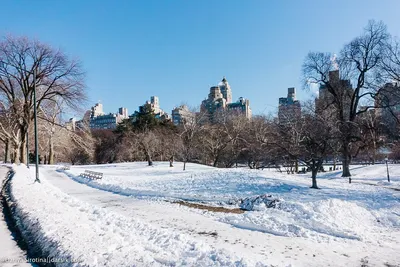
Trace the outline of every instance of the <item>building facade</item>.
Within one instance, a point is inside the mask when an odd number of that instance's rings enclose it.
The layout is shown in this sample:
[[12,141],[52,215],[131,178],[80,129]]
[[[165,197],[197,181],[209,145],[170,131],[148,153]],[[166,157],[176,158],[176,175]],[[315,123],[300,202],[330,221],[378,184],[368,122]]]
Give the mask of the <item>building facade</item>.
[[400,84],[396,83],[386,83],[378,92],[377,96],[375,99],[375,114],[379,124],[379,129],[382,134],[396,135],[398,132],[398,123],[400,120]]
[[114,113],[104,114],[103,109],[103,105],[100,103],[96,103],[91,109],[89,124],[90,129],[114,129],[117,127],[118,123],[122,122],[123,119],[127,119],[128,117],[128,109],[123,107],[119,108],[119,109],[118,113]]
[[91,117],[95,117],[104,115],[103,109],[103,105],[100,103],[96,103],[91,109]]
[[118,112],[123,119],[128,119],[129,115],[128,113],[128,109],[126,108],[120,107],[122,108],[119,108]]
[[140,113],[144,113],[146,110],[151,109],[157,119],[164,120],[169,120],[170,118],[169,114],[160,108],[159,99],[157,96],[151,96],[150,99],[150,101],[146,101],[145,105],[139,106],[139,111]]
[[[339,70],[329,71],[329,85],[336,95],[336,98],[329,90],[327,84],[321,84],[319,90],[319,97],[315,99],[315,104],[316,112],[322,114],[333,116],[337,119],[345,121],[349,119],[350,112],[351,106],[351,99],[354,92],[350,80],[341,79],[340,76]],[[343,118],[340,118],[341,115],[338,108],[338,104],[342,106],[343,112]],[[335,100],[339,100],[339,103]]]
[[218,85],[222,94],[223,98],[225,99],[227,104],[233,103],[232,102],[232,92],[229,84],[224,76],[222,80]]
[[278,115],[279,123],[282,124],[287,124],[291,122],[297,121],[300,119],[301,115],[301,106],[300,101],[296,100],[296,89],[293,87],[289,88],[288,87],[288,92],[287,97],[283,97],[279,98]]
[[213,121],[217,115],[219,111],[231,111],[244,116],[249,119],[251,118],[252,114],[250,106],[250,101],[240,97],[237,102],[232,103],[232,91],[230,86],[228,82],[224,76],[222,80],[218,86],[213,86],[210,88],[210,92],[207,99],[203,100],[201,104],[201,112],[207,112],[210,121]]
[[186,105],[182,105],[174,108],[171,113],[172,121],[175,125],[181,125],[187,123],[193,122],[195,119],[195,114],[191,112],[187,106]]
[[250,103],[248,99],[244,99],[243,97],[240,97],[237,102],[227,104],[227,110],[233,113],[235,113],[239,115],[244,115],[245,117],[250,119],[252,116],[252,112],[250,107]]
[[118,114],[109,113],[109,114],[102,115],[100,116],[92,117],[90,121],[90,128],[93,129],[115,129],[120,122],[122,121],[122,117],[118,116],[120,115]]

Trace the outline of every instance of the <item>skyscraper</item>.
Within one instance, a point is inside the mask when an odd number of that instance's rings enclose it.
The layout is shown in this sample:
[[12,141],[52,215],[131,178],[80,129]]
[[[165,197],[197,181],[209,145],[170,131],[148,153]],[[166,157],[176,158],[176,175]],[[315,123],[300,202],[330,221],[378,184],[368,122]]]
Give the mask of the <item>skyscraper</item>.
[[294,87],[290,87],[292,88],[288,88],[288,92],[287,97],[283,97],[279,98],[279,106],[278,115],[279,123],[282,124],[287,124],[291,122],[293,122],[297,120],[301,117],[301,106],[300,102],[296,99],[296,91]]
[[[340,76],[339,70],[329,71],[329,80],[327,84],[321,84],[319,90],[319,97],[315,99],[315,104],[316,112],[321,114],[324,113],[334,117],[337,119],[343,120],[345,121],[349,119],[350,110],[351,106],[351,99],[354,91],[351,84],[350,80],[341,79]],[[328,85],[330,86],[330,90],[333,90],[336,95],[336,98],[329,90]],[[341,115],[340,109],[344,110]],[[343,116],[343,119],[338,117]],[[341,107],[337,108],[339,104]]]
[[155,114],[156,118],[163,119],[169,119],[169,114],[164,111],[160,108],[159,99],[157,96],[151,96],[150,99],[150,101],[146,101],[145,105],[139,106],[139,112],[143,112],[147,109],[149,109]]
[[383,87],[379,89],[378,93],[375,99],[375,113],[377,119],[379,123],[379,129],[382,134],[387,134],[393,136],[398,135],[398,121],[400,121],[400,85],[396,83],[386,83]]
[[103,105],[100,103],[96,103],[91,109],[91,116],[92,118],[95,117],[99,116],[104,115],[103,109]]
[[232,103],[232,92],[230,86],[225,77],[224,76],[222,80],[217,86],[213,86],[210,88],[210,92],[207,99],[203,100],[201,106],[201,111],[207,112],[211,121],[213,121],[217,110],[225,110],[230,111],[239,115],[244,115],[248,118],[251,118],[252,113],[251,112],[249,101],[240,96],[239,101]]
[[220,89],[224,99],[226,99],[226,103],[228,104],[232,103],[232,92],[229,84],[224,76],[222,80],[218,86]]
[[118,112],[120,116],[124,119],[127,119],[128,117],[128,109],[126,108],[121,107]]

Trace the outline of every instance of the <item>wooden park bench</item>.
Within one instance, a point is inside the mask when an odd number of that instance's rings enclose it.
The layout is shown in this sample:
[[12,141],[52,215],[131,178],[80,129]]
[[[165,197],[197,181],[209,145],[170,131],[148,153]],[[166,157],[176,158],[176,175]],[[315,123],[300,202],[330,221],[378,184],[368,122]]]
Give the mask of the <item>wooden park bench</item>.
[[103,177],[103,173],[99,172],[89,171],[91,170],[85,170],[84,173],[81,173],[80,176],[88,179],[102,179]]

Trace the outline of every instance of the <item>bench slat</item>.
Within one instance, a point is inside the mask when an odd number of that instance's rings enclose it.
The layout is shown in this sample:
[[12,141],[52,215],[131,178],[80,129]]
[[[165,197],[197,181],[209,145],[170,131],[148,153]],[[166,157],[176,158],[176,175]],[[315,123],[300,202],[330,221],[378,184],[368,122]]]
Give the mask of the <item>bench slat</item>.
[[92,171],[88,170],[85,170],[84,173],[81,173],[80,176],[90,179],[102,179],[103,177],[103,173],[99,172]]

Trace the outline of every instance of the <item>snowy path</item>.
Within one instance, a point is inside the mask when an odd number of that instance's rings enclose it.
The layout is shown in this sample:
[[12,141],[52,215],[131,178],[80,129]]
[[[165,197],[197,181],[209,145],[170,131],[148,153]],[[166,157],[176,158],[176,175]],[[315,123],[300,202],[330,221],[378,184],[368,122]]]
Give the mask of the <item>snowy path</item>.
[[368,261],[371,266],[380,266],[390,258],[389,262],[397,261],[399,257],[396,253],[396,248],[391,248],[383,245],[377,246],[354,240],[345,240],[316,243],[312,240],[301,238],[288,238],[250,230],[236,228],[228,224],[217,221],[216,218],[200,211],[177,205],[159,201],[140,200],[92,188],[74,181],[62,173],[58,172],[53,168],[42,168],[41,172],[48,181],[65,193],[82,201],[108,210],[129,218],[137,218],[152,225],[171,230],[176,233],[188,234],[216,248],[223,248],[235,252],[238,256],[280,266],[286,266],[290,264],[297,266],[342,266],[346,265],[355,266],[360,265],[362,261]]
[[[25,263],[19,263],[15,261],[26,260],[26,254],[18,246],[7,226],[6,222],[5,222],[3,213],[1,211],[0,220],[0,266],[8,267],[15,266],[32,266],[31,264]],[[8,170],[9,169],[3,166],[0,166],[0,185],[2,185],[4,180],[6,177]],[[7,260],[14,261],[6,263]]]

